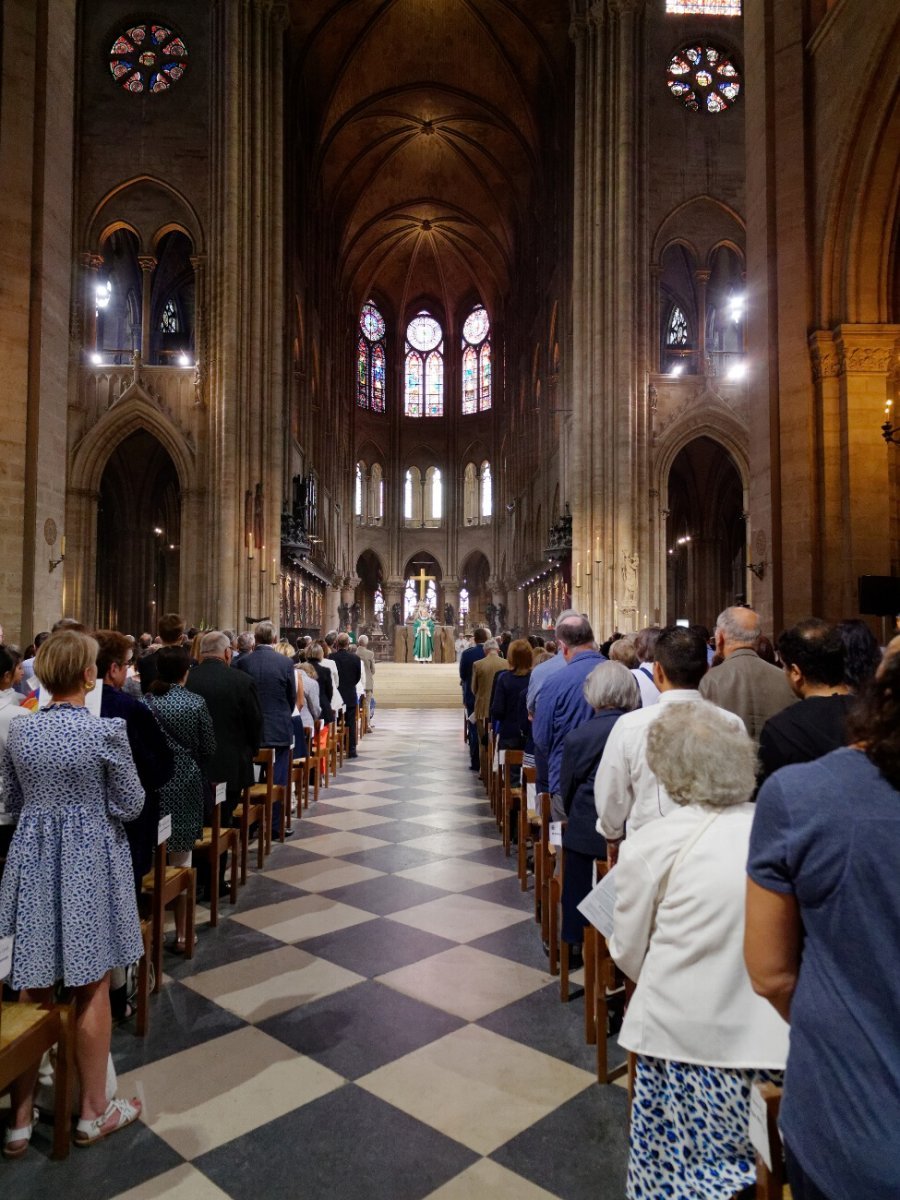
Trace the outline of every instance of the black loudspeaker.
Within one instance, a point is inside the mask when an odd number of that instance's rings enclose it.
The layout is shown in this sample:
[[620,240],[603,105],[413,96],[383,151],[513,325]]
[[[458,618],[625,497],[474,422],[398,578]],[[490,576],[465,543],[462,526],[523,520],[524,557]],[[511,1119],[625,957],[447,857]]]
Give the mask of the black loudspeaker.
[[880,616],[895,616],[900,614],[900,577],[888,576],[859,576],[858,581],[858,609],[861,614]]

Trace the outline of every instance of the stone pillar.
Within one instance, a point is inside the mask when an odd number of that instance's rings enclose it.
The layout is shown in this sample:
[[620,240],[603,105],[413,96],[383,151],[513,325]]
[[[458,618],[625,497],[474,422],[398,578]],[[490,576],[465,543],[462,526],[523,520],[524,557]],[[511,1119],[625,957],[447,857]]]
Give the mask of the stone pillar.
[[710,373],[708,368],[706,340],[706,293],[711,271],[705,268],[695,270],[694,276],[697,298],[697,324],[696,351],[697,373],[701,375],[706,375]]
[[158,261],[151,255],[138,255],[138,262],[141,270],[142,286],[141,315],[141,357],[143,361],[149,363],[151,354],[151,326],[152,282],[153,272]]
[[212,77],[212,181],[210,255],[204,281],[209,307],[204,368],[208,402],[212,565],[207,608],[217,625],[232,625],[241,614],[242,596],[254,594],[244,548],[244,497],[261,483],[262,530],[257,542],[278,555],[283,487],[287,400],[283,375],[284,274],[283,69],[286,6],[266,0],[214,0],[211,6],[211,57],[218,65]]
[[331,585],[326,586],[323,634],[338,629],[339,623],[338,607],[341,602],[341,590],[336,581]]
[[[645,195],[642,127],[639,111],[643,70],[643,0],[573,0],[571,35],[575,43],[575,139],[572,308],[573,316],[573,424],[579,435],[574,439],[569,499],[573,515],[573,606],[587,612],[598,629],[611,628],[623,599],[617,565],[637,562],[636,606],[648,608],[647,572],[639,566],[648,560],[649,426],[645,378],[648,351],[646,329],[647,285],[643,236]],[[593,549],[600,538],[600,556]],[[604,560],[598,571],[595,558]]]
[[[457,576],[447,576],[442,580],[443,596],[443,602],[445,607],[448,603],[452,606],[454,617],[454,627],[458,627],[459,615],[459,602],[460,582]],[[444,624],[444,613],[443,609],[439,615],[439,623]]]
[[91,352],[97,349],[97,321],[96,294],[99,272],[104,260],[102,255],[91,253],[83,253],[80,259],[82,270],[83,343],[83,350]]

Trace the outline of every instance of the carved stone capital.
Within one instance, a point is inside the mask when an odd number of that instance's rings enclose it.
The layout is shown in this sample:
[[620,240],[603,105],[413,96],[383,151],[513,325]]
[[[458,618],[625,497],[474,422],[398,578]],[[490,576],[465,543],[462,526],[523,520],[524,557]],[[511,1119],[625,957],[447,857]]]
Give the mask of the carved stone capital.
[[826,378],[835,378],[841,374],[841,366],[832,331],[815,331],[809,338],[810,354],[814,381],[819,381]]
[[611,12],[621,16],[626,15],[637,15],[642,12],[645,4],[645,0],[608,0],[609,6]]
[[138,255],[138,263],[142,272],[152,272],[155,268],[157,264],[157,260],[155,256],[151,255]]
[[870,374],[887,375],[897,363],[900,338],[900,326],[840,326],[837,332],[837,344],[841,373],[846,374]]

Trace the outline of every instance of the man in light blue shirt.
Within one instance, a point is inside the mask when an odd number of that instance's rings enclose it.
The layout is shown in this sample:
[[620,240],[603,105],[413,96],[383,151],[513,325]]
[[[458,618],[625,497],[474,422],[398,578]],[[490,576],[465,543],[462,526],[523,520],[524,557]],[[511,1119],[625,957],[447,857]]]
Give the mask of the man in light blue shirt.
[[577,613],[566,613],[557,621],[556,634],[566,664],[545,680],[539,691],[533,723],[533,734],[539,773],[546,764],[546,776],[537,778],[538,791],[550,791],[554,798],[554,814],[563,810],[560,797],[560,769],[564,740],[567,734],[589,719],[594,713],[582,694],[584,681],[596,665],[608,661],[596,648],[593,631],[587,618]]
[[[533,718],[536,706],[537,696],[544,683],[550,677],[565,666],[566,661],[564,656],[557,647],[556,653],[533,668],[529,680],[526,699],[528,713]],[[566,614],[562,614],[560,619],[565,615],[572,615],[572,611]]]

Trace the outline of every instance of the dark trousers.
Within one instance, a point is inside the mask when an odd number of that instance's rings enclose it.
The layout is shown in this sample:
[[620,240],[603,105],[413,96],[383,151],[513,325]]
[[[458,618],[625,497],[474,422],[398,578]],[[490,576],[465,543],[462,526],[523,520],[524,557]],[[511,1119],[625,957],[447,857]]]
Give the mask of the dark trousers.
[[785,1143],[785,1156],[788,1179],[794,1200],[832,1200],[808,1175],[792,1153],[789,1147]]
[[349,755],[355,755],[357,750],[357,727],[356,723],[357,713],[357,703],[346,704],[345,721],[348,731]]
[[[290,785],[290,764],[292,747],[289,745],[273,747],[275,751],[273,778],[273,785],[285,788],[285,795]],[[273,804],[272,825],[273,832],[280,832],[282,825],[282,804],[280,800],[276,800]],[[261,782],[266,778],[261,774]]]
[[480,765],[479,752],[479,736],[477,723],[470,719],[467,723],[467,731],[470,756],[470,764],[473,770],[478,770]]
[[584,928],[590,923],[576,908],[591,890],[592,886],[594,857],[565,848],[565,866],[561,899],[562,915],[561,939],[570,944],[578,944],[582,942]]

